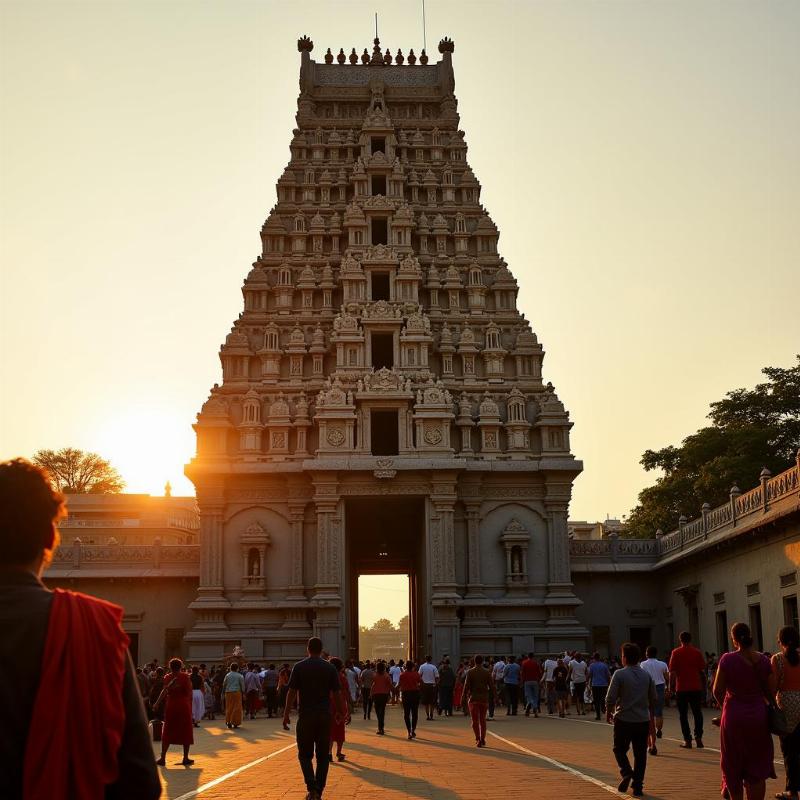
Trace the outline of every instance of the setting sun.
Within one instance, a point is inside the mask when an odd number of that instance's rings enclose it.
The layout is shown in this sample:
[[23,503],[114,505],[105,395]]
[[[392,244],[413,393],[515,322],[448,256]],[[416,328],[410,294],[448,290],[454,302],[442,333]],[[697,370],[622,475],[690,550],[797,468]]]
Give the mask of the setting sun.
[[174,495],[194,495],[194,488],[182,472],[182,465],[189,461],[194,452],[194,433],[184,418],[173,409],[156,404],[148,405],[141,404],[122,409],[97,423],[97,432],[93,447],[116,467],[126,481],[126,492],[138,493],[163,494],[165,483],[169,481]]

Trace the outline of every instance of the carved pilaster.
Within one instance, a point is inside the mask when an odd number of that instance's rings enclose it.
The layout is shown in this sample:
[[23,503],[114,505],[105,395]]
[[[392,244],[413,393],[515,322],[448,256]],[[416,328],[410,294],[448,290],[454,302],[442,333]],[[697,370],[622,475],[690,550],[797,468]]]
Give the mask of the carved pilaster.
[[221,506],[202,509],[200,519],[201,573],[199,590],[201,595],[211,596],[216,595],[222,597],[223,593],[223,519]]
[[568,539],[567,514],[567,505],[547,503],[548,548],[549,552],[549,583],[559,585],[571,585]]
[[466,507],[467,545],[468,566],[467,585],[467,596],[479,597],[484,595],[481,579],[480,560],[480,503],[468,503]]
[[306,599],[304,592],[303,563],[303,547],[305,502],[301,503],[290,503],[291,537],[290,547],[291,555],[290,581],[288,599],[297,599],[302,600]]

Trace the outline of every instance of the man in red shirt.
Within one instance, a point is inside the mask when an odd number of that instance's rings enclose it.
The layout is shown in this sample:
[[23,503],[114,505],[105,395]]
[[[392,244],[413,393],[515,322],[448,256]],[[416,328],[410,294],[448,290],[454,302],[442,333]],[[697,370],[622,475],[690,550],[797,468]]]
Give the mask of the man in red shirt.
[[524,691],[525,711],[525,716],[529,716],[532,710],[535,717],[538,717],[539,697],[539,689],[543,674],[542,668],[532,652],[521,662],[521,669],[520,680]]
[[700,650],[690,644],[692,635],[686,631],[679,634],[680,646],[673,651],[669,663],[670,687],[676,696],[682,734],[684,741],[680,747],[688,749],[692,747],[692,740],[688,717],[688,711],[691,706],[694,722],[694,736],[697,748],[703,748],[703,717],[701,705],[705,688],[705,659]]

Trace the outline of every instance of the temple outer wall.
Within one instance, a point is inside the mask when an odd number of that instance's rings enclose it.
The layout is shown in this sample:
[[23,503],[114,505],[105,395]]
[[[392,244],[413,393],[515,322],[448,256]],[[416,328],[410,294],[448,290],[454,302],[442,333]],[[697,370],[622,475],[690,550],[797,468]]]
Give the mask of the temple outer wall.
[[189,607],[197,595],[198,581],[193,578],[181,578],[159,577],[154,579],[122,577],[117,578],[93,577],[74,579],[61,579],[45,575],[45,583],[50,589],[59,588],[80,592],[98,597],[124,607],[123,628],[135,640],[132,644],[132,654],[140,664],[156,658],[163,664],[172,656],[185,657],[188,653],[182,637],[192,628],[194,616]]

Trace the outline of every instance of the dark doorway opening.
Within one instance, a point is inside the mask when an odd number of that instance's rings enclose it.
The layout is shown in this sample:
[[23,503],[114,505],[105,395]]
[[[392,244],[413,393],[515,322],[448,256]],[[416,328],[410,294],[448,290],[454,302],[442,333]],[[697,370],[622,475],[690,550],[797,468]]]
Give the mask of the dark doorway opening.
[[651,643],[652,639],[652,632],[650,627],[630,627],[630,641],[638,645],[643,654]]
[[716,626],[717,648],[717,653],[720,655],[728,651],[728,631],[727,614],[726,610],[716,611]]
[[373,301],[382,300],[390,301],[390,277],[389,273],[377,273],[373,272],[371,275],[371,298]]
[[139,665],[139,632],[127,632],[130,641],[128,649],[134,665]]
[[390,370],[394,365],[394,338],[393,334],[377,334],[373,333],[371,336],[371,345],[372,365],[376,370],[384,367]]
[[[380,586],[382,576],[407,576],[408,593],[407,620],[401,618],[403,658],[421,659],[427,646],[423,632],[426,624],[426,610],[418,591],[425,583],[425,500],[417,497],[383,497],[379,498],[348,498],[345,502],[346,555],[348,600],[346,605],[348,616],[346,627],[348,639],[346,651],[349,658],[374,658],[372,654],[359,651],[359,607],[365,607],[361,600],[360,583]],[[387,604],[387,610],[373,608],[370,618],[391,617]],[[374,591],[371,596],[373,603],[381,604],[381,591]],[[396,636],[387,645],[396,646]],[[368,576],[368,580],[360,582],[361,576]]]
[[373,154],[377,152],[381,152],[385,154],[386,148],[385,141],[385,137],[371,137],[371,151]]
[[371,178],[371,192],[372,196],[381,195],[386,195],[386,189],[387,185],[386,176],[382,175],[373,175]]
[[376,456],[397,455],[399,451],[398,418],[398,412],[394,410],[371,410],[371,453]]
[[385,218],[373,218],[371,222],[372,240],[373,245],[381,244],[388,245],[388,220]]

